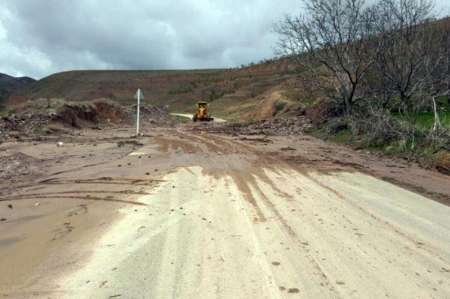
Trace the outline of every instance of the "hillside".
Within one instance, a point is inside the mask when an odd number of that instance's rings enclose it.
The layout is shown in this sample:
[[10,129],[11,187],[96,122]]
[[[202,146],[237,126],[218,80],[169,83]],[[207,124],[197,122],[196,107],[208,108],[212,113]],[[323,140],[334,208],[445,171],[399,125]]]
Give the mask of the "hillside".
[[[294,75],[288,63],[284,61],[277,61],[240,69],[213,69],[209,70],[175,71],[73,71],[54,74],[38,81],[28,88],[16,92],[9,98],[9,104],[17,106],[27,100],[33,100],[41,98],[51,99],[55,98],[73,101],[89,101],[101,98],[107,98],[123,104],[134,104],[133,96],[137,88],[143,89],[145,96],[145,103],[167,108],[171,111],[182,112],[191,112],[196,101],[205,100],[211,103],[211,109],[216,115],[231,118],[243,117],[247,119],[258,119],[274,116],[278,110],[286,108],[295,102],[287,91],[295,88]],[[263,108],[255,112],[255,107]]]
[[0,102],[2,102],[6,99],[13,93],[28,86],[37,80],[27,77],[14,77],[4,74],[0,73]]

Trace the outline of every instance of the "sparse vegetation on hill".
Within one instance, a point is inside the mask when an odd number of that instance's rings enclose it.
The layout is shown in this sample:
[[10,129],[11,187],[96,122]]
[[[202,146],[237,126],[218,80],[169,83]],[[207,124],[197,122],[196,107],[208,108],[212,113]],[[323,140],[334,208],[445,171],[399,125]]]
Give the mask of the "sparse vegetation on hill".
[[[282,63],[275,63],[240,69],[177,71],[77,71],[54,74],[39,81],[30,88],[17,92],[10,99],[10,105],[20,106],[21,102],[43,98],[61,98],[72,101],[87,101],[102,98],[107,98],[125,105],[135,103],[133,96],[138,88],[143,89],[145,96],[145,102],[155,106],[164,107],[174,112],[192,112],[198,100],[205,100],[211,103],[211,109],[219,116],[228,116],[230,108],[237,107],[246,102],[254,102],[271,89],[291,79],[294,75],[286,73],[290,64]],[[253,109],[252,107],[239,113],[245,114]]]

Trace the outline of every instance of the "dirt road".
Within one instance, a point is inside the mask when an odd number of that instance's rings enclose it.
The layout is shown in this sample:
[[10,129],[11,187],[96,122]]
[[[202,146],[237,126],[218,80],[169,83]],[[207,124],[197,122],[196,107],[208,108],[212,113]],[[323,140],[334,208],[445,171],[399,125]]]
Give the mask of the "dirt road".
[[[297,137],[233,136],[208,133],[195,127],[153,130],[137,141],[126,137],[132,130],[87,133],[56,148],[53,140],[32,145],[24,143],[1,145],[10,155],[21,153],[38,160],[37,174],[45,166],[45,173],[24,176],[18,187],[2,187],[1,216],[7,219],[0,223],[0,293],[7,298],[382,298],[450,298],[450,218],[448,177],[399,162],[393,162],[341,149],[304,136]],[[396,181],[410,191],[386,181]]]

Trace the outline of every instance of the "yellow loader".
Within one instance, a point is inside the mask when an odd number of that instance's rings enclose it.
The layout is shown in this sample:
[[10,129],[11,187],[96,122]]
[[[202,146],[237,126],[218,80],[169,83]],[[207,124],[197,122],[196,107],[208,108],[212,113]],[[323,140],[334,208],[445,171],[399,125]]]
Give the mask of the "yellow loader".
[[197,105],[196,113],[193,116],[193,120],[194,122],[201,121],[211,121],[215,120],[208,114],[208,103],[206,102],[198,102]]

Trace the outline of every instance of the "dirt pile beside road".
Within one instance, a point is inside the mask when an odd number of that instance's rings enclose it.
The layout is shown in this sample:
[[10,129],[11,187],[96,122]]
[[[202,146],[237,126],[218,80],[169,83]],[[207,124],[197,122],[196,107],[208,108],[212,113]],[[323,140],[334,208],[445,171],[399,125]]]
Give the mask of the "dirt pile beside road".
[[447,151],[443,150],[437,154],[436,159],[436,167],[440,172],[445,174],[450,175],[450,151]]
[[[150,105],[145,106],[141,106],[140,110],[141,120],[145,123],[155,124],[163,126],[170,126],[174,125],[174,120],[170,118],[170,113],[169,115],[168,110]],[[135,117],[136,105],[132,105],[129,109],[128,113],[132,116],[132,121],[135,122]]]
[[47,127],[49,123],[51,118],[48,116],[40,114],[32,114],[28,115],[13,115],[1,118],[0,121],[0,141],[3,141],[7,139],[14,138],[19,139],[23,137],[32,135],[35,131],[36,128]]
[[[86,128],[95,129],[102,129],[110,127],[125,126],[132,126],[135,122],[136,106],[123,106],[108,100],[99,100],[91,102],[73,102],[51,103],[44,99],[39,102],[26,105],[14,114],[0,118],[0,141],[13,138],[17,139],[26,138],[41,138],[42,136],[51,135],[72,134],[77,130]],[[169,126],[173,125],[173,121],[167,111],[163,109],[151,106],[141,106],[141,121],[146,124],[162,126]]]
[[131,124],[132,120],[131,113],[126,108],[114,103],[106,101],[95,101],[97,102],[80,104],[76,103],[66,104],[59,109],[57,111],[52,117],[52,121],[56,121],[73,128],[96,127],[106,124]]

